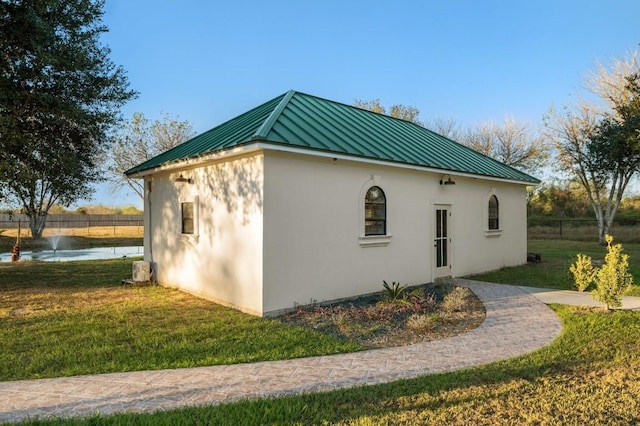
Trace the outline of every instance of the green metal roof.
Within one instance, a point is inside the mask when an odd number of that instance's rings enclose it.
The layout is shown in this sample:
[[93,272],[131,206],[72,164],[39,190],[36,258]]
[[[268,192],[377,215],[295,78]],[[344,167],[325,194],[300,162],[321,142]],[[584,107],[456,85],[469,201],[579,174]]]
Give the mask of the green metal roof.
[[538,179],[483,155],[469,148],[413,123],[344,104],[293,91],[289,91],[180,145],[153,158],[127,171],[128,175],[231,148],[258,142],[264,142],[309,150],[340,154],[367,159],[398,163],[456,172],[518,181],[534,184],[540,183]]

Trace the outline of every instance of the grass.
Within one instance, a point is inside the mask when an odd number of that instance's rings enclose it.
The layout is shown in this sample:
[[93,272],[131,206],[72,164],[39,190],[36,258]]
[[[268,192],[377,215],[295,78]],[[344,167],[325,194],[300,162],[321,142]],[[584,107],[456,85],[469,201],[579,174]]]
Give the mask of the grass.
[[[578,308],[555,305],[554,309],[563,322],[563,333],[552,344],[531,354],[471,369],[372,386],[368,386],[322,393],[247,401],[217,406],[196,407],[149,414],[123,414],[77,419],[26,422],[32,425],[183,425],[202,424],[239,425],[252,424],[275,425],[340,424],[348,425],[413,424],[577,424],[606,424],[623,425],[640,423],[640,325],[640,312],[614,311],[607,313],[594,309]],[[566,271],[578,251],[596,258],[604,258],[604,248],[592,243],[565,241],[531,241],[529,250],[543,253],[543,264],[510,268],[473,278],[493,281],[559,288],[571,288]],[[640,245],[625,244],[625,251],[631,255],[631,267],[634,277],[638,282]],[[6,279],[0,275],[0,283]]]
[[[565,240],[529,240],[528,250],[542,255],[542,264],[529,263],[521,266],[504,268],[499,270],[472,276],[471,278],[482,281],[526,285],[536,287],[564,289],[574,290],[573,279],[569,271],[569,266],[576,261],[576,255],[580,253],[587,254],[594,259],[604,259],[607,249],[594,242],[573,241]],[[635,284],[627,291],[626,295],[640,296],[640,244],[623,243],[624,253],[629,254],[629,269],[633,276]]]
[[120,280],[131,275],[131,260],[38,263],[34,262],[0,265],[0,340],[4,348],[0,360],[0,380],[12,380],[138,370],[188,367],[221,364],[229,364],[320,355],[361,350],[362,346],[302,327],[287,326],[274,319],[263,319],[240,313],[179,291],[158,287],[132,287],[120,285]]
[[32,425],[182,425],[205,424],[232,425],[299,425],[322,424],[357,425],[405,425],[428,424],[466,425],[525,424],[603,424],[626,425],[640,422],[640,325],[640,313],[619,311],[608,313],[563,306],[553,306],[565,325],[562,335],[550,345],[528,355],[462,371],[428,376],[386,384],[297,396],[237,402],[228,405],[189,408],[151,414],[121,414],[80,419],[40,421],[26,423]]

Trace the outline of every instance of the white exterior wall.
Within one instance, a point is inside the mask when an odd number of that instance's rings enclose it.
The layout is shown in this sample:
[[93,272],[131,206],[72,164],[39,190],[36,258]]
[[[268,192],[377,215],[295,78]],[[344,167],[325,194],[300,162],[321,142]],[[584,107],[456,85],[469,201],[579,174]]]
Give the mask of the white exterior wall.
[[[157,280],[160,284],[180,289],[253,314],[262,314],[262,256],[263,158],[262,153],[250,156],[239,157],[195,168],[155,174],[145,179],[151,182],[151,192],[147,184],[145,196],[145,260],[154,262]],[[196,202],[195,235],[181,235],[181,202]],[[193,179],[193,183],[181,183],[174,180],[180,175]]]
[[[454,210],[455,236],[453,268],[456,277],[493,270],[508,266],[514,266],[526,263],[527,243],[526,185],[502,183],[488,180],[456,178],[457,183],[453,189],[456,193]],[[497,196],[499,204],[499,223],[500,231],[488,231],[488,201],[492,194]]]
[[[264,254],[264,313],[274,312],[300,304],[337,299],[381,290],[383,280],[413,285],[432,281],[434,277],[434,204],[450,205],[453,215],[450,222],[452,275],[457,276],[526,263],[526,186],[452,176],[457,185],[440,185],[440,174],[315,157],[271,152],[265,153]],[[367,188],[377,184],[384,190],[387,201],[387,233],[391,235],[388,244],[383,246],[363,246],[364,224],[364,198]],[[500,205],[500,232],[488,233],[488,200],[491,194],[497,195]]]

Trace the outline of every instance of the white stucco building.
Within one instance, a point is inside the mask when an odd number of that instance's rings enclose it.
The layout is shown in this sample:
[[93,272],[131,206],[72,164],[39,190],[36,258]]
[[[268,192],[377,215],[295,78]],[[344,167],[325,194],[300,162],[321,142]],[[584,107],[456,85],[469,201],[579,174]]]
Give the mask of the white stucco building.
[[301,304],[339,299],[381,290],[383,279],[411,285],[429,282],[444,276],[459,276],[526,263],[526,187],[540,181],[415,124],[298,92],[290,91],[126,172],[145,181],[145,260],[150,261],[158,283],[178,288],[255,315],[271,315]]

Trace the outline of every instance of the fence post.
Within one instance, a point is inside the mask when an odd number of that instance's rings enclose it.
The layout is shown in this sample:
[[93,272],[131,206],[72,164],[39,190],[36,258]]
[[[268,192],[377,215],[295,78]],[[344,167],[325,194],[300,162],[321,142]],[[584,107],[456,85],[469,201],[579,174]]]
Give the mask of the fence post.
[[562,239],[563,235],[563,221],[562,218],[559,222],[560,226],[560,239]]

